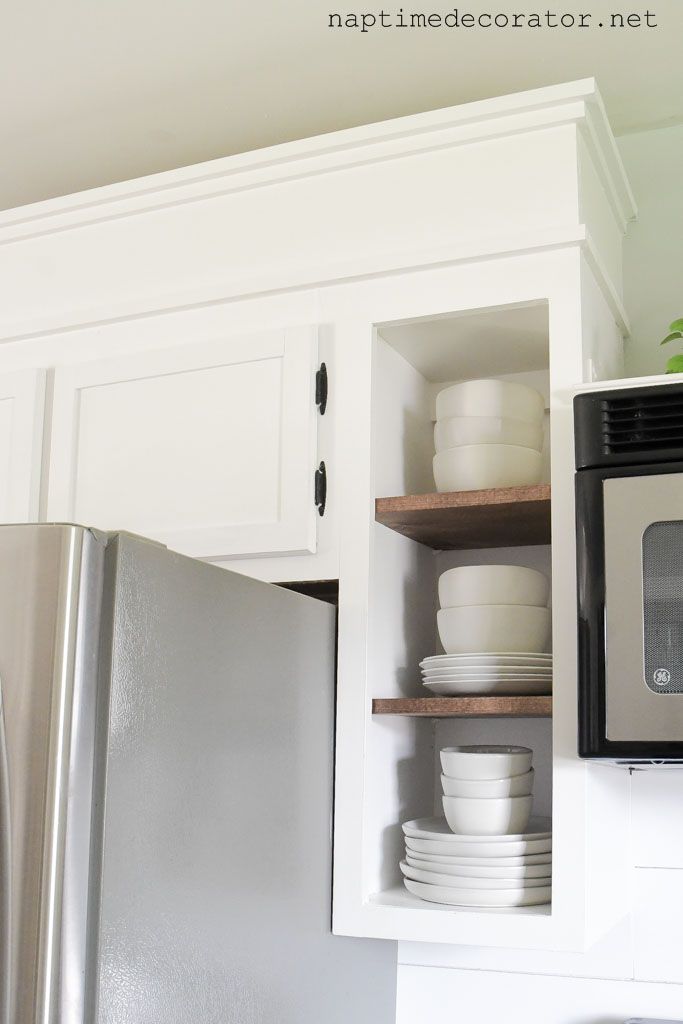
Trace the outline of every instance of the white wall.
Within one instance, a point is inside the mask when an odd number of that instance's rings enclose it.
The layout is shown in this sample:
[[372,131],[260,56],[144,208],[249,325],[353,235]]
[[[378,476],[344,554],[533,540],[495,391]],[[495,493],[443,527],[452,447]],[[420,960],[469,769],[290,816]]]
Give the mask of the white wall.
[[683,315],[683,124],[674,127],[624,136],[619,139],[619,146],[639,207],[639,219],[629,226],[624,253],[624,283],[626,307],[631,321],[632,337],[627,346],[626,358],[628,375],[638,376],[662,372],[668,356],[683,351],[683,345],[660,348],[659,344],[672,320]]
[[[624,917],[617,928],[584,954],[560,954],[401,943],[399,949],[397,1024],[442,1018],[457,1019],[470,1024],[619,1024],[631,1015],[683,1019],[683,770],[635,772],[631,782],[631,883],[623,898]],[[681,349],[659,349],[659,343],[672,319],[683,315],[683,125],[622,137],[619,144],[639,207],[639,220],[630,226],[625,248],[625,300],[633,331],[627,350],[627,372],[634,376],[661,372],[668,356]]]

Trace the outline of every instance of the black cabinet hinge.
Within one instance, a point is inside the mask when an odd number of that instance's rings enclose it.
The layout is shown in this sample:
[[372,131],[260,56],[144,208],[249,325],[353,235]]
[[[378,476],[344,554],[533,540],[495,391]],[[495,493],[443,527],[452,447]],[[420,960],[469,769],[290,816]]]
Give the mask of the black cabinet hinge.
[[315,401],[321,415],[325,414],[328,396],[328,376],[326,364],[322,362],[319,369],[316,373],[315,384]]
[[327,491],[327,476],[325,462],[321,461],[318,468],[315,473],[314,484],[314,501],[320,516],[324,515],[326,503]]

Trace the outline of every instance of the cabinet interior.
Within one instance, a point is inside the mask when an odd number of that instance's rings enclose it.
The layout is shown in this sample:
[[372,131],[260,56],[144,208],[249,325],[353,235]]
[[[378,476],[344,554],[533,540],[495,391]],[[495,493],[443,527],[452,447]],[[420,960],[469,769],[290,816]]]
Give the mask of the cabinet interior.
[[[436,393],[450,382],[493,376],[528,383],[544,394],[548,405],[549,381],[548,308],[544,302],[441,315],[407,322],[377,325],[374,336],[372,437],[374,497],[435,492],[432,467]],[[365,891],[368,899],[435,910],[435,906],[413,897],[404,889],[398,865],[405,853],[401,823],[411,818],[442,814],[439,748],[459,743],[514,743],[532,747],[536,772],[533,815],[550,815],[552,782],[552,724],[550,718],[422,718],[376,715],[369,720],[364,841]],[[372,523],[367,674],[372,698],[429,696],[421,681],[419,662],[426,656],[442,652],[436,626],[438,576],[456,565],[509,563],[531,566],[551,575],[550,545],[436,551],[378,523]],[[546,413],[542,483],[550,481],[548,417]],[[548,914],[547,906],[521,911]],[[442,908],[458,914],[457,908]]]

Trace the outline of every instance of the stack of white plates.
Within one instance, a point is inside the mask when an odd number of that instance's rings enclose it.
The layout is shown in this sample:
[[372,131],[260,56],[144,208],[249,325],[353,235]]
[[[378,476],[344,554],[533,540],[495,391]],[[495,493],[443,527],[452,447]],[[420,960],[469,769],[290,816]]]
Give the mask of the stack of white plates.
[[479,694],[498,695],[537,695],[550,694],[552,687],[552,654],[514,652],[503,653],[474,652],[470,654],[454,655],[436,655],[425,658],[420,664],[424,686],[439,696],[475,695]]
[[548,904],[551,899],[551,833],[549,819],[532,819],[523,834],[495,836],[458,835],[453,833],[444,818],[425,818],[403,823],[407,855],[400,865],[406,887],[412,894],[431,902],[471,908],[503,908]]

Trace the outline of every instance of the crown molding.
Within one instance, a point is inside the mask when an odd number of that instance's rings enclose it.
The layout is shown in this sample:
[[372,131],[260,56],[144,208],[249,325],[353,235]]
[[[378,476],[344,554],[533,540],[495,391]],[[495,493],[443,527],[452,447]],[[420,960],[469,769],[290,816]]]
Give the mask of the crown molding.
[[314,176],[501,137],[568,124],[585,125],[610,195],[620,212],[620,221],[630,218],[634,203],[595,81],[588,79],[399,118],[241,154],[0,212],[0,245],[80,228],[103,222]]

